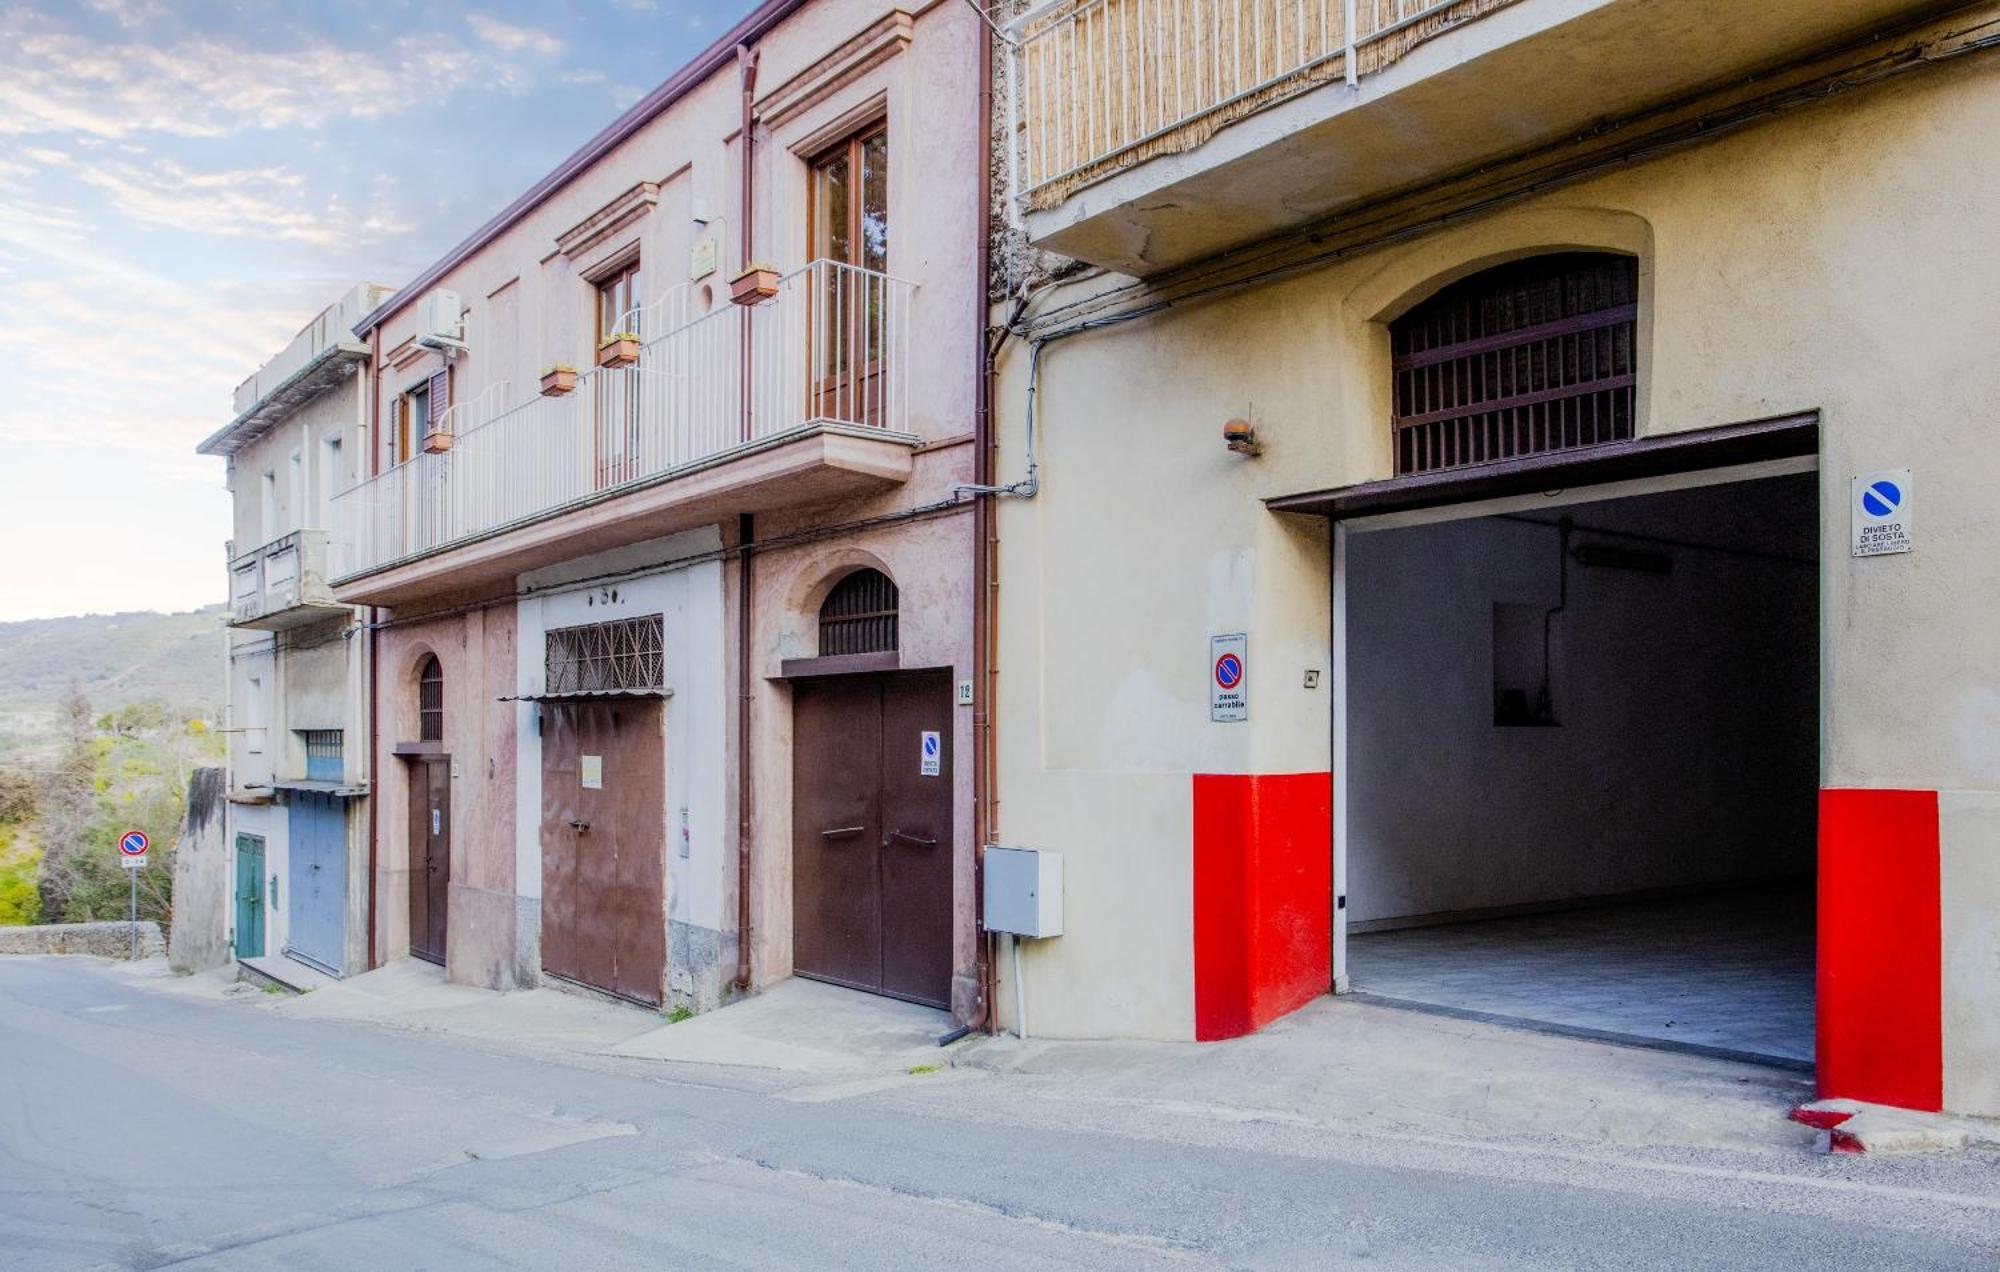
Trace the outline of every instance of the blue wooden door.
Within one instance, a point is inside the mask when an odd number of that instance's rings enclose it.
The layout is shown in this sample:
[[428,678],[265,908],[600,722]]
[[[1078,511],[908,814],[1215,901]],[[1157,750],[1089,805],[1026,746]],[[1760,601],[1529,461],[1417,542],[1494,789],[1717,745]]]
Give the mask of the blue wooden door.
[[290,808],[289,908],[286,953],[333,975],[342,975],[344,965],[347,862],[344,802],[334,796],[316,792],[296,792]]
[[236,838],[235,913],[235,935],[234,952],[238,958],[263,957],[265,936],[263,887],[264,839],[259,835],[239,834]]

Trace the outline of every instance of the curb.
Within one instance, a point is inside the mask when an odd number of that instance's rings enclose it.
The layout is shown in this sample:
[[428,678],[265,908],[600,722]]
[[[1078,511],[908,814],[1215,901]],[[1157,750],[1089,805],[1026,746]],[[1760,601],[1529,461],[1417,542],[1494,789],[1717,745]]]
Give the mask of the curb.
[[1844,1154],[1878,1154],[1944,1152],[1962,1149],[1972,1140],[1967,1130],[1938,1115],[1842,1099],[1827,1099],[1800,1105],[1791,1111],[1789,1119],[1822,1131],[1817,1146],[1820,1152]]

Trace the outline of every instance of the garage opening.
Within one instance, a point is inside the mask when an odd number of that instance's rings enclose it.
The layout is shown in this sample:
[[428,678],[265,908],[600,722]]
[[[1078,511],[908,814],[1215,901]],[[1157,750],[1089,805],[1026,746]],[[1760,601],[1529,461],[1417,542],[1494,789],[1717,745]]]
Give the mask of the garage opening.
[[1346,975],[1354,991],[1413,1005],[1808,1068],[1813,1056],[1815,818],[1818,782],[1818,477],[1806,473],[1374,530],[1350,522],[1344,550],[1346,613]]

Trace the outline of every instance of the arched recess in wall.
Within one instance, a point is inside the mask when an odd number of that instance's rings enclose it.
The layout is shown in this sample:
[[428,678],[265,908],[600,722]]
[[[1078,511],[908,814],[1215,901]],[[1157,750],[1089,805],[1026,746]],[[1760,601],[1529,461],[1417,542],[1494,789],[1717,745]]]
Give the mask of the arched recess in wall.
[[[1352,380],[1354,418],[1381,421],[1408,414],[1396,402],[1397,378],[1391,332],[1399,320],[1470,279],[1532,258],[1607,256],[1628,258],[1634,311],[1630,331],[1630,436],[1643,436],[1648,432],[1655,258],[1652,227],[1644,218],[1622,210],[1585,207],[1541,207],[1501,213],[1382,253],[1377,267],[1350,289],[1343,307],[1350,320],[1365,330],[1365,373]],[[1378,468],[1385,473],[1411,471],[1397,447],[1398,429],[1384,429],[1378,434],[1376,453],[1384,457]]]

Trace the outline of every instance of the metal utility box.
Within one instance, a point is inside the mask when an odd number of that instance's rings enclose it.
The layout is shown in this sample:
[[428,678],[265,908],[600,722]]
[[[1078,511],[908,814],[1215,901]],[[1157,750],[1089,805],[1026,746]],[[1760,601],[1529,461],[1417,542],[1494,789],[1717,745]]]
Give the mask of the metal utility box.
[[988,930],[1034,939],[1062,935],[1062,860],[1061,853],[990,845],[984,849],[984,903],[983,926]]

